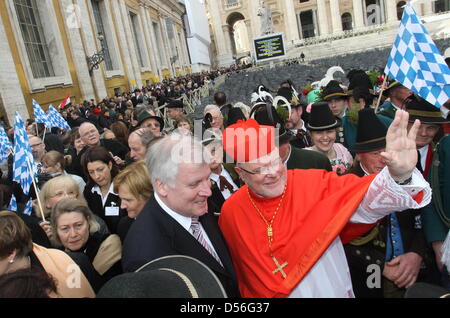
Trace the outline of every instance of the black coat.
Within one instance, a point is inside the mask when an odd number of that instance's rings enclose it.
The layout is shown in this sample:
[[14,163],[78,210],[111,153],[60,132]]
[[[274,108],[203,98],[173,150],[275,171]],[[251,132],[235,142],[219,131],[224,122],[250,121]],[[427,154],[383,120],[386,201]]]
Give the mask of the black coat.
[[[222,206],[225,201],[225,199],[223,196],[222,192],[221,192],[218,184],[213,181],[211,181],[212,189],[211,187],[212,194],[208,199],[208,212],[211,213],[220,213]],[[234,165],[230,164],[224,164],[223,167],[230,175],[233,180],[233,181],[238,187],[242,186],[239,178],[237,174],[234,170]]]
[[[380,266],[382,274],[384,266],[386,251],[387,231],[390,226],[390,217],[384,217],[380,223],[373,229],[362,236],[363,237],[369,238],[371,234],[378,232],[379,233],[366,243],[358,246],[351,243],[344,245],[354,289],[355,297],[383,297],[383,288],[368,288],[366,282],[368,277],[367,268],[370,264],[376,264]],[[408,210],[395,213],[398,219],[404,250],[405,253],[414,252],[421,256],[429,268],[431,261],[429,258],[428,249],[423,231],[417,218],[420,218],[421,209],[416,210]],[[356,162],[353,168],[348,172],[361,177],[365,175],[358,162]],[[429,275],[427,270],[422,270],[417,280],[428,278]]]
[[[90,184],[85,187],[83,194],[87,202],[89,207],[93,213],[97,215],[104,220],[108,228],[111,233],[116,234],[117,232],[117,227],[120,221],[123,217],[127,217],[127,213],[126,210],[120,209],[121,201],[119,196],[111,193],[109,193],[104,207],[102,203],[102,199],[100,195],[96,192],[92,192],[93,185]],[[112,206],[119,207],[119,216],[106,216],[105,213],[106,207],[110,207]]]
[[123,246],[122,265],[125,272],[129,272],[134,271],[143,265],[155,259],[169,255],[184,255],[192,257],[202,262],[213,271],[221,282],[229,297],[239,297],[239,293],[236,276],[226,244],[218,226],[216,219],[211,214],[207,213],[201,217],[199,219],[209,238],[224,266],[223,268],[212,255],[187,231],[174,219],[161,208],[153,195],[143,209],[129,230]]
[[291,153],[289,158],[287,162],[287,169],[324,169],[328,171],[332,171],[332,168],[329,159],[323,154],[316,151],[307,150],[298,148],[291,145]]

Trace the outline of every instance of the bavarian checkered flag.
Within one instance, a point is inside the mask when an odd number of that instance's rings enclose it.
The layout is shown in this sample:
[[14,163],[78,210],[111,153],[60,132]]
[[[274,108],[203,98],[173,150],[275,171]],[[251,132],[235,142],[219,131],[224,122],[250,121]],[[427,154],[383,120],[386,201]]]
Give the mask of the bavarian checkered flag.
[[439,51],[422,23],[410,3],[408,2],[405,7],[397,36],[385,69],[385,74],[394,79],[406,87],[410,89],[429,102],[437,107],[441,107],[450,97],[450,69],[446,64],[443,57]]
[[14,152],[13,175],[13,180],[19,183],[22,188],[25,195],[28,195],[32,180],[33,173],[29,168],[34,166],[34,161],[30,145],[23,121],[18,112],[17,111],[15,116],[14,137]]
[[48,114],[47,112],[48,119],[50,122],[51,127],[57,127],[63,129],[69,130],[71,129],[67,122],[57,110],[51,105],[50,105],[48,109]]
[[50,127],[50,122],[49,122],[47,114],[43,111],[40,105],[33,99],[32,101],[33,105],[34,115],[36,124],[37,123],[41,123],[45,125],[46,127]]
[[0,126],[0,162],[2,162],[8,158],[9,154],[12,150],[12,146],[10,141],[3,127],[4,126]]

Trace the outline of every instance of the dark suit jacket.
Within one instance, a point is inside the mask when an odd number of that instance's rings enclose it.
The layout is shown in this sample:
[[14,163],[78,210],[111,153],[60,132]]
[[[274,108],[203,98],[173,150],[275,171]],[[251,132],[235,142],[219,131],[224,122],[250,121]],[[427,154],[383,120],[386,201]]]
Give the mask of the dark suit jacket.
[[289,158],[287,162],[287,169],[324,169],[328,171],[332,171],[332,168],[329,159],[324,155],[316,151],[301,149],[295,147],[291,145],[291,153]]
[[[221,191],[220,190],[219,185],[212,181],[211,183],[212,187],[211,189],[212,193],[212,194],[208,199],[208,212],[211,213],[220,213],[222,206],[225,201]],[[234,183],[239,187],[242,185],[237,174],[234,170],[234,164],[222,164],[225,169],[230,175],[233,180]]]
[[[369,274],[366,271],[368,265],[373,264],[378,264],[383,272],[386,252],[387,231],[390,226],[390,217],[385,217],[375,228],[362,236],[364,237],[374,230],[379,232],[373,239],[362,245],[356,246],[348,243],[344,247],[347,257],[355,293],[356,297],[382,297],[382,289],[368,289],[366,283],[367,278]],[[421,210],[408,210],[396,213],[398,220],[405,254],[410,252],[414,252],[423,257],[424,262],[429,264],[428,255],[428,250],[423,230],[418,226],[416,218],[420,216]],[[360,166],[359,162],[355,162],[354,166],[349,172],[361,177],[365,175]]]
[[174,219],[161,208],[153,195],[143,209],[129,230],[125,240],[123,248],[122,265],[125,272],[130,272],[136,270],[143,265],[155,259],[169,255],[186,255],[194,258],[202,262],[213,271],[221,282],[229,297],[239,297],[239,293],[236,276],[226,244],[220,231],[216,220],[211,214],[207,213],[201,217],[199,219],[214,247],[224,266],[223,268],[210,253],[187,231]]

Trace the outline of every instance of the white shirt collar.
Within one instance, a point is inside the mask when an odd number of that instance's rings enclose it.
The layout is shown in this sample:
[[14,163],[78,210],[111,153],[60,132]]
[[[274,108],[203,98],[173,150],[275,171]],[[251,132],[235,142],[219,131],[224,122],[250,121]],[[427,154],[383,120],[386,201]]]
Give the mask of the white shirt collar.
[[92,193],[97,193],[102,199],[103,206],[105,206],[106,201],[109,195],[109,194],[113,194],[117,196],[117,194],[113,191],[114,187],[114,186],[113,182],[112,182],[109,189],[107,194],[103,198],[102,192],[99,186],[97,185],[94,186],[91,190]]
[[161,207],[165,212],[179,223],[185,230],[189,231],[191,224],[192,221],[190,217],[187,217],[180,214],[176,212],[167,206],[161,199],[158,195],[157,192],[154,192],[154,196],[156,200]]
[[359,162],[361,168],[367,177],[367,175],[370,175],[370,173],[366,171],[366,170],[362,164],[363,163]]

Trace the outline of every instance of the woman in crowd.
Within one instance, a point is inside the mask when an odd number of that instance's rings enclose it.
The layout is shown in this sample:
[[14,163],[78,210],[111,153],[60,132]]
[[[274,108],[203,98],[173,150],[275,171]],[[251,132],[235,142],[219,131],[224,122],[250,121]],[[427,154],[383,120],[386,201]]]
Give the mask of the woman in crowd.
[[82,171],[78,170],[75,164],[73,163],[78,162],[79,162],[78,156],[81,151],[85,146],[85,145],[81,138],[79,131],[79,127],[78,127],[71,129],[70,138],[70,145],[68,151],[68,155],[72,156],[71,162],[69,166],[67,166],[67,171],[72,174],[76,174],[77,175],[82,176]]
[[84,253],[89,259],[97,273],[103,277],[105,281],[117,275],[122,273],[121,264],[122,245],[119,237],[114,234],[108,234],[102,233],[94,215],[85,202],[77,199],[67,198],[57,203],[52,210],[51,218],[52,232],[57,247],[63,247],[66,251],[74,253]]
[[[81,200],[85,200],[81,194],[79,186],[73,178],[67,175],[62,175],[51,179],[45,183],[39,195],[43,210],[44,218],[47,220],[39,223],[44,230],[52,243],[54,243],[49,220],[50,218],[52,208],[60,201],[65,198],[78,198]],[[104,221],[99,217],[97,217],[97,221],[101,226],[102,233],[110,233]],[[35,206],[36,216],[42,221],[42,215],[39,206]]]
[[183,114],[179,115],[175,118],[175,128],[178,128],[180,132],[182,132],[187,135],[192,135],[193,131],[193,126],[191,122],[187,116]]
[[79,193],[83,192],[86,184],[84,180],[80,176],[73,174],[68,174],[65,170],[69,163],[69,156],[65,156],[59,152],[55,151],[46,152],[42,158],[42,164],[44,169],[46,173],[50,174],[51,177],[55,177],[61,175],[67,175],[74,179],[78,185],[79,189]]
[[344,174],[348,170],[349,170],[353,163],[353,158],[348,150],[341,144],[336,142],[336,128],[341,125],[340,119],[334,117],[327,103],[325,102],[317,102],[312,105],[309,122],[306,125],[314,145],[305,149],[317,151],[322,153],[329,158],[333,171],[340,175]]
[[[48,297],[95,297],[94,291],[84,275],[74,261],[65,253],[59,250],[53,249],[48,249],[32,243],[30,231],[22,220],[16,213],[9,211],[0,211],[0,276],[7,275],[15,272],[29,269],[36,273],[36,275],[47,281],[51,278],[55,280],[57,289],[56,292],[50,282],[48,291]],[[71,278],[76,272],[78,285],[76,289],[70,284]],[[16,276],[13,284],[21,285]],[[15,292],[19,295],[28,291],[24,290]],[[23,284],[23,288],[28,288],[29,284]]]
[[147,167],[143,161],[139,161],[130,165],[118,174],[114,179],[114,190],[119,196],[121,200],[121,208],[127,211],[128,216],[120,220],[117,232],[123,242],[129,229],[133,222],[140,213],[153,192]]
[[129,134],[127,125],[122,121],[117,121],[112,124],[111,123],[110,129],[114,134],[115,135],[115,139],[120,142],[129,149],[128,146],[128,140]]
[[119,171],[111,154],[105,147],[98,146],[88,148],[82,157],[82,165],[86,176],[88,176],[88,181],[84,191],[84,197],[88,203],[89,207],[93,212],[104,220],[107,225],[110,232],[117,233],[117,226],[121,218],[127,215],[125,211],[120,208],[121,204],[120,197],[112,190],[114,189],[113,180]]

